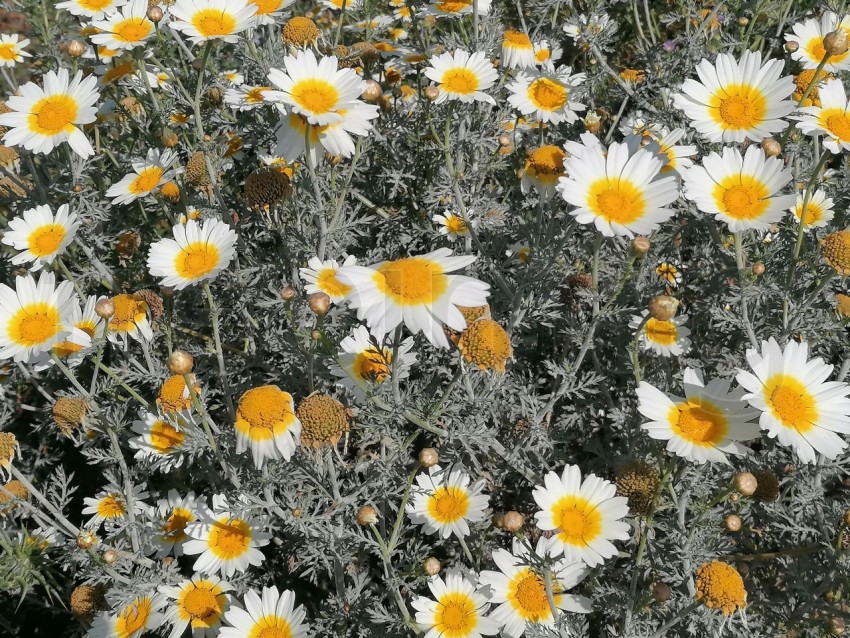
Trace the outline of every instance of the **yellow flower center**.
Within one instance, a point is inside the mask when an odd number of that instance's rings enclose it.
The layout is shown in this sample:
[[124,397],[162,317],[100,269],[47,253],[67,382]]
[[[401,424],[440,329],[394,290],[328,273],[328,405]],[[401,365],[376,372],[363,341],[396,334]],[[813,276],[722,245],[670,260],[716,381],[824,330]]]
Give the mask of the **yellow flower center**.
[[354,374],[358,379],[375,383],[382,383],[389,374],[392,354],[387,348],[382,354],[376,348],[372,347],[357,354],[352,365],[352,370]]
[[685,440],[700,446],[709,446],[717,444],[723,440],[728,429],[727,419],[720,408],[711,402],[698,398],[692,398],[685,402],[674,405],[670,409],[668,418],[673,432]]
[[185,531],[187,525],[196,520],[195,516],[189,509],[181,507],[175,507],[160,529],[162,533],[159,539],[165,542],[170,542],[177,543],[187,538]]
[[437,263],[421,257],[413,257],[387,262],[378,268],[373,278],[379,290],[399,305],[416,305],[431,304],[442,296],[448,287],[448,278],[443,272],[442,267]]
[[351,291],[351,287],[338,281],[336,271],[332,268],[324,268],[318,272],[316,286],[322,291],[332,297],[345,297]]
[[[176,413],[190,408],[192,404],[191,396],[186,385],[185,378],[181,375],[171,375],[163,384],[160,390],[157,402],[161,410],[166,413]],[[200,392],[200,388],[193,383],[196,394]]]
[[189,585],[182,591],[177,603],[178,609],[183,620],[191,621],[193,628],[207,627],[218,622],[222,611],[225,598],[221,594],[221,589],[215,584],[207,580],[200,580]]
[[507,30],[504,34],[503,45],[509,48],[527,50],[533,49],[533,46],[528,36],[524,33],[512,30]]
[[627,179],[617,177],[616,179],[605,177],[596,180],[591,184],[588,196],[588,205],[594,213],[610,222],[625,224],[639,220],[646,212],[646,202],[642,190]]
[[565,171],[563,163],[566,155],[564,151],[559,147],[554,145],[545,145],[537,148],[528,155],[526,163],[526,171],[530,177],[534,177],[542,183],[546,185],[552,185],[556,183],[559,177],[563,176]]
[[440,486],[436,490],[428,499],[427,504],[428,511],[431,517],[436,521],[440,523],[452,523],[462,518],[468,511],[470,504],[470,500],[468,494],[465,489],[455,486]]
[[207,541],[210,549],[217,557],[227,560],[231,560],[244,554],[249,548],[252,535],[250,525],[242,519],[222,517],[212,524]]
[[850,116],[842,109],[835,108],[822,111],[819,117],[821,125],[829,131],[835,137],[844,142],[850,142]]
[[53,351],[56,356],[63,358],[82,350],[82,346],[68,340],[58,343],[53,346]]
[[568,92],[565,86],[549,78],[542,77],[536,79],[529,85],[527,93],[529,99],[536,108],[545,111],[556,111],[561,109],[567,104],[568,96]]
[[465,638],[478,625],[478,618],[475,603],[469,595],[463,592],[449,592],[442,596],[438,602],[438,606],[434,616],[434,629],[440,638]]
[[470,7],[472,1],[458,0],[446,0],[446,1],[438,3],[435,7],[439,12],[451,14],[459,13]]
[[149,435],[152,447],[160,454],[167,454],[179,448],[182,444],[186,436],[185,432],[178,430],[166,421],[158,420],[152,426]]
[[175,269],[178,275],[182,278],[191,280],[200,278],[213,271],[219,263],[219,251],[215,245],[203,242],[195,242],[183,248],[175,259]]
[[447,215],[444,225],[450,234],[462,234],[467,232],[467,226],[463,218],[455,215]]
[[124,608],[119,614],[115,622],[114,635],[118,638],[130,638],[140,633],[146,628],[152,609],[151,599],[147,596],[135,599],[133,603]]
[[57,307],[44,302],[35,302],[22,307],[12,316],[7,325],[7,334],[16,344],[26,347],[32,347],[43,343],[54,337],[61,329],[62,325]]
[[294,424],[295,416],[292,406],[292,398],[290,394],[282,391],[275,385],[266,385],[249,390],[243,394],[238,403],[235,426],[238,431],[253,441],[259,441],[268,440],[285,433]]
[[535,54],[535,58],[538,63],[542,63],[548,61],[551,54],[550,50],[546,49],[539,49]]
[[456,67],[445,72],[439,87],[448,93],[464,95],[471,94],[478,90],[479,84],[479,80],[475,72],[464,67]]
[[557,533],[559,539],[566,544],[584,546],[596,538],[602,532],[602,517],[594,505],[581,496],[563,496],[552,507],[553,522],[560,529]]
[[[809,226],[817,223],[823,218],[824,210],[820,204],[812,201],[810,201],[806,204],[805,217],[802,223],[806,226]],[[797,220],[801,220],[803,217],[803,203],[801,201],[796,204],[794,213]]]
[[151,33],[152,23],[145,18],[135,17],[118,22],[113,29],[113,35],[116,40],[127,43],[133,43],[138,42],[144,39]]
[[126,512],[126,507],[122,496],[118,494],[108,494],[100,499],[97,505],[97,514],[104,519],[112,519],[122,517]]
[[737,220],[749,220],[758,219],[768,209],[770,192],[767,186],[760,179],[751,175],[737,174],[728,176],[714,186],[713,195],[715,202],[719,209],[727,215]]
[[272,87],[264,86],[257,87],[253,87],[246,93],[245,98],[246,102],[254,104],[263,102],[263,97],[264,93],[268,91]]
[[53,255],[58,249],[67,234],[64,225],[53,223],[43,225],[32,231],[28,238],[28,243],[29,251],[37,257],[42,257]]
[[708,608],[721,609],[724,614],[728,616],[736,610],[746,606],[747,594],[741,575],[734,567],[719,561],[702,564],[697,570],[695,582],[697,600],[703,600]]
[[125,63],[119,64],[109,69],[102,77],[103,82],[108,83],[114,82],[126,76],[134,73],[135,69],[132,63],[126,61]]
[[259,619],[248,634],[248,638],[292,638],[292,631],[289,622],[284,618],[274,615],[267,615]]
[[339,98],[339,93],[336,87],[323,79],[311,78],[299,81],[291,88],[291,95],[296,104],[309,113],[316,115],[321,115],[333,111],[338,104]]
[[113,0],[77,0],[79,6],[91,12],[97,12],[102,10],[108,7],[112,4]]
[[676,341],[678,333],[675,323],[668,321],[662,321],[651,318],[646,323],[644,327],[646,337],[652,342],[662,345],[672,345]]
[[47,136],[53,136],[65,132],[70,132],[77,117],[78,109],[78,104],[75,98],[69,95],[57,94],[40,99],[33,107],[28,117],[28,122],[30,130],[40,135]]
[[270,14],[279,9],[281,4],[281,0],[250,0],[252,4],[256,5],[257,7],[256,15],[265,15]]
[[767,110],[767,100],[759,88],[745,84],[730,84],[719,89],[718,93],[713,95],[709,104],[713,118],[724,130],[743,130],[750,129],[764,120]]
[[128,189],[131,194],[138,195],[146,194],[153,190],[159,183],[164,171],[161,167],[157,166],[145,167],[130,184]]
[[17,59],[19,49],[17,44],[11,43],[4,43],[0,45],[0,60],[7,61],[12,61]]
[[237,25],[236,19],[232,15],[227,13],[220,9],[208,8],[199,11],[192,16],[191,24],[195,27],[201,36],[209,38],[213,37],[230,35],[234,33]]
[[143,301],[136,299],[134,295],[126,294],[119,294],[112,298],[115,307],[115,311],[109,323],[109,329],[113,331],[124,332],[129,332],[135,329],[138,324],[145,320],[147,311],[147,304]]
[[814,428],[818,421],[819,415],[816,399],[799,380],[788,374],[778,373],[769,378],[764,388],[764,394],[766,402],[771,412],[785,427],[794,429],[801,433],[807,432]]
[[[518,615],[527,621],[535,623],[548,620],[551,616],[551,610],[546,593],[544,580],[536,573],[529,568],[524,568],[516,573],[509,582],[507,598]],[[561,596],[555,593],[554,597],[556,606],[560,602]]]

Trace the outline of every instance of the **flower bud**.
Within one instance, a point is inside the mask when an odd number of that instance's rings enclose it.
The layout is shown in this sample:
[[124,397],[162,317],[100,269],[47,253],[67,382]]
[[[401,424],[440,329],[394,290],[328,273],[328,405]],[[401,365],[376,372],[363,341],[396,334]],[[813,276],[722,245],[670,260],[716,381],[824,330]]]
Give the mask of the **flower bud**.
[[679,300],[667,295],[660,295],[655,297],[650,301],[649,308],[650,315],[655,319],[659,321],[670,321],[676,314],[679,304]]
[[441,569],[441,564],[438,559],[433,557],[428,557],[423,563],[423,569],[426,575],[431,576],[435,576],[440,573]]
[[325,292],[317,292],[308,296],[308,303],[311,311],[320,316],[326,315],[330,306],[330,298]]
[[154,5],[147,10],[147,16],[150,21],[156,24],[160,22],[164,16],[162,9],[158,6]]
[[161,297],[166,298],[172,298],[175,292],[175,288],[170,286],[160,286],[160,293]]
[[667,583],[661,582],[655,582],[652,587],[652,595],[655,601],[659,603],[663,603],[669,600],[672,596],[672,588]]
[[175,350],[168,358],[167,365],[170,372],[175,375],[183,375],[191,373],[193,368],[193,356],[186,352],[181,350]]
[[514,511],[510,511],[505,513],[502,520],[502,528],[509,532],[515,533],[521,530],[525,523],[524,517],[518,512]]
[[356,517],[357,523],[362,526],[365,526],[377,523],[378,519],[378,514],[376,509],[369,505],[364,505],[359,508]]
[[311,337],[314,341],[318,341],[320,340],[322,336],[321,331],[315,329],[311,331]]
[[425,448],[420,451],[418,457],[419,463],[425,468],[429,468],[438,464],[439,462],[439,454],[435,448]]
[[169,129],[163,131],[161,138],[161,143],[167,148],[174,148],[179,142],[179,138],[175,132]]
[[163,557],[162,562],[163,565],[167,567],[173,564],[175,560],[173,556],[165,556],[167,557]]
[[838,56],[848,52],[848,38],[847,34],[844,30],[840,28],[827,34],[823,39],[823,45],[825,53],[829,56]]
[[433,101],[437,100],[440,94],[439,89],[435,86],[428,86],[423,89],[423,94],[426,99],[433,102]]
[[756,491],[758,487],[758,482],[755,476],[749,472],[741,472],[736,475],[735,480],[735,489],[741,494],[745,496],[752,496]]
[[77,58],[81,56],[85,53],[85,44],[78,40],[71,40],[67,45],[66,49],[67,53],[70,57]]
[[749,24],[749,20],[750,19],[745,16],[741,16],[738,20],[738,24],[743,27],[745,27]]
[[742,527],[742,519],[738,516],[734,514],[730,514],[725,517],[724,522],[724,526],[727,531],[732,532],[738,532]]
[[651,243],[647,237],[641,236],[636,236],[631,243],[631,254],[636,257],[642,257],[646,255],[650,249]]
[[288,286],[281,289],[279,293],[280,298],[284,301],[291,301],[297,297],[297,291],[293,288]]
[[797,42],[792,41],[786,43],[785,46],[786,51],[787,51],[792,53],[798,50],[799,46]]
[[95,311],[98,316],[103,319],[111,319],[115,312],[115,304],[110,298],[103,298],[98,301],[95,306]]
[[846,628],[845,621],[840,617],[831,617],[829,623],[829,630],[831,634],[835,636],[839,636],[843,634]]
[[508,147],[512,144],[512,140],[510,135],[504,133],[498,136],[498,142],[501,147]]
[[108,564],[114,564],[118,560],[119,556],[118,552],[113,549],[106,549],[102,555],[102,559]]
[[767,138],[762,141],[761,146],[763,150],[768,157],[776,157],[781,154],[782,150],[781,144],[776,140],[772,138]]
[[361,95],[364,101],[373,103],[377,101],[383,94],[380,84],[374,80],[366,80],[366,85]]
[[752,271],[753,275],[758,276],[762,276],[766,270],[765,266],[763,262],[759,261],[752,265]]
[[299,518],[302,516],[303,512],[301,508],[296,507],[291,510],[292,517]]

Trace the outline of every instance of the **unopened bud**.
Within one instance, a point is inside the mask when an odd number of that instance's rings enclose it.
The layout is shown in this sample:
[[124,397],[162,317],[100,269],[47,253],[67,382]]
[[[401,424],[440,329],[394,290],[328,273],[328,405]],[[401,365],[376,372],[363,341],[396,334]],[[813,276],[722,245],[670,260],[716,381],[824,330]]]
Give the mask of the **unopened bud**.
[[440,94],[439,89],[435,86],[427,86],[423,91],[424,97],[428,100],[433,102],[438,99]]
[[749,23],[749,19],[745,16],[743,16],[738,19],[738,24],[743,27],[747,26]]
[[160,296],[164,298],[172,298],[175,292],[175,288],[170,286],[160,286]]
[[301,508],[296,507],[291,510],[291,514],[296,518],[300,518],[302,516],[303,512]]
[[375,103],[383,94],[380,84],[374,80],[370,80],[366,81],[366,85],[361,95],[364,101]]
[[651,243],[647,237],[641,236],[636,236],[631,243],[631,252],[634,257],[642,257],[646,255],[650,249]]
[[768,157],[776,157],[781,154],[782,150],[781,144],[776,140],[772,138],[767,138],[762,141],[761,146],[763,150]]
[[832,617],[829,622],[829,630],[832,635],[837,636],[842,635],[845,631],[846,627],[845,622],[842,618],[838,617]]
[[758,488],[758,482],[755,476],[749,472],[739,472],[735,478],[735,489],[741,494],[745,496],[752,496]]
[[730,514],[724,518],[724,526],[727,531],[732,532],[738,532],[742,527],[742,519],[738,516],[734,514]]
[[749,574],[750,570],[748,563],[744,562],[739,562],[734,565],[736,569],[742,577],[746,577]]
[[763,262],[759,261],[752,265],[752,273],[756,276],[760,276],[764,274],[766,270],[765,266]]
[[311,311],[320,316],[326,315],[330,307],[330,298],[325,292],[317,292],[312,294],[308,298],[308,303]]
[[186,352],[181,350],[175,350],[168,358],[167,365],[170,372],[175,375],[183,375],[191,373],[193,368],[193,356]]
[[793,41],[790,41],[785,44],[785,50],[792,53],[798,50],[799,46],[797,42]]
[[318,341],[320,340],[322,336],[321,331],[315,329],[311,331],[311,337],[314,341]]
[[71,57],[77,58],[81,56],[85,53],[85,44],[78,40],[73,40],[68,43],[66,48],[67,54]]
[[524,517],[518,512],[514,511],[510,511],[505,513],[502,520],[502,528],[509,532],[515,533],[521,530],[524,525],[525,521]]
[[179,142],[179,138],[176,133],[170,130],[164,130],[161,136],[161,143],[167,148],[174,148]]
[[108,564],[114,564],[118,560],[119,556],[118,552],[112,549],[106,549],[102,555],[102,559]]
[[651,317],[659,321],[670,321],[676,314],[679,304],[679,300],[667,295],[660,295],[653,298],[649,304],[649,310]]
[[827,34],[823,39],[823,45],[825,53],[829,56],[837,56],[842,55],[848,51],[848,38],[847,34],[844,30],[840,28]]
[[498,136],[498,142],[501,147],[509,147],[512,143],[511,136],[505,133]]
[[175,560],[176,559],[172,556],[167,556],[162,558],[162,564],[167,567],[173,564]]
[[376,509],[369,505],[364,505],[359,508],[356,517],[357,523],[362,526],[365,526],[377,523],[378,519],[378,514]]
[[164,15],[162,9],[158,6],[151,6],[147,11],[147,16],[150,21],[154,23],[159,23],[162,19]]
[[428,557],[423,563],[423,569],[426,575],[431,576],[435,576],[440,573],[441,569],[441,564],[438,559],[433,557]]
[[280,298],[284,301],[291,301],[297,297],[297,291],[293,288],[288,286],[281,289],[279,293]]
[[435,448],[425,448],[420,451],[418,458],[419,462],[423,467],[428,468],[435,466],[439,463],[439,454]]
[[659,603],[663,603],[669,600],[672,596],[672,588],[667,583],[661,582],[655,582],[652,587],[652,595],[655,601]]
[[96,303],[95,307],[95,311],[98,316],[103,319],[109,319],[115,314],[115,304],[110,298],[103,298]]

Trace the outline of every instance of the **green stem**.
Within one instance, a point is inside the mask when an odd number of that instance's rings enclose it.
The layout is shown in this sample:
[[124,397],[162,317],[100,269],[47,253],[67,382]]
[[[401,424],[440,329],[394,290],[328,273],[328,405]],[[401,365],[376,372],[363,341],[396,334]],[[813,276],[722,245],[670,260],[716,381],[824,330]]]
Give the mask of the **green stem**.
[[742,237],[742,231],[734,232],[734,240],[738,278],[738,282],[741,293],[741,311],[743,323],[752,347],[757,350],[759,346],[752,324],[749,317],[748,307],[745,296],[747,278],[748,274],[744,272],[745,260],[743,252]]
[[220,333],[219,316],[218,309],[208,282],[206,280],[203,284],[203,289],[207,299],[209,308],[217,360],[225,402],[231,423],[235,423],[235,413],[228,376],[226,370]]
[[204,138],[204,133],[201,116],[200,106],[203,87],[203,80],[208,60],[213,44],[213,40],[208,40],[205,45],[202,54],[195,94],[193,105],[194,109],[194,114],[198,144],[202,142]]

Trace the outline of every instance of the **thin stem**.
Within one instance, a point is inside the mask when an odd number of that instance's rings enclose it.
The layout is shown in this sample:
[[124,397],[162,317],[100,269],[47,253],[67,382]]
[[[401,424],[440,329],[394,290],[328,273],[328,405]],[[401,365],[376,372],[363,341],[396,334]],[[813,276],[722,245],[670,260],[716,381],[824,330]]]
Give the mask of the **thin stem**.
[[312,125],[307,122],[305,130],[305,151],[308,170],[316,201],[317,208],[313,220],[318,232],[317,253],[318,259],[323,261],[326,247],[327,226],[324,214],[324,204],[319,183],[317,176],[315,162],[311,149],[310,139],[312,131]]
[[668,635],[667,632],[677,624],[700,605],[700,601],[694,601],[682,609],[658,630],[649,637],[652,638],[661,638]]
[[390,558],[389,550],[380,533],[374,524],[370,524],[369,526],[379,546],[384,564],[384,567],[387,583],[393,593],[393,597],[403,617],[406,624],[411,624],[411,619],[410,614],[401,595],[397,585],[394,581],[394,572]]
[[114,429],[108,424],[104,423],[104,428],[107,433],[124,480],[124,488],[129,525],[130,539],[132,548],[134,553],[138,553],[140,546],[138,532],[135,527],[135,519],[133,489],[133,484],[129,470]]
[[193,105],[194,109],[194,116],[198,143],[203,142],[204,133],[201,116],[200,107],[201,97],[203,89],[203,80],[206,67],[211,50],[213,46],[213,40],[208,40],[205,45],[202,54],[195,94]]
[[21,483],[29,493],[33,495],[58,522],[62,524],[72,535],[77,536],[81,530],[74,525],[36,488],[29,481],[13,464],[9,464],[8,468],[15,479]]
[[558,618],[558,611],[559,611],[554,599],[553,582],[551,570],[548,566],[543,570],[544,583],[546,595],[552,616],[552,621],[557,622]]
[[204,281],[203,287],[208,303],[213,331],[213,335],[219,372],[222,384],[222,389],[229,416],[231,422],[235,422],[235,413],[228,376],[226,370],[220,334],[219,315],[215,301],[208,282]]
[[743,323],[752,347],[757,350],[759,346],[754,330],[754,328],[750,320],[747,302],[745,296],[747,275],[744,271],[745,263],[742,241],[742,232],[738,231],[734,233],[734,242],[738,275],[738,282],[741,293],[741,314]]
[[[148,410],[154,410],[152,404],[143,398],[107,366],[98,360],[90,359],[89,360],[93,362],[97,368],[104,372],[121,386],[125,390],[138,402]],[[77,388],[87,394],[85,390],[80,387]]]
[[409,499],[413,483],[421,468],[418,463],[408,478],[408,479],[403,497],[399,507],[396,520],[393,527],[388,547],[389,551],[393,551],[397,545],[404,516],[407,503]]

